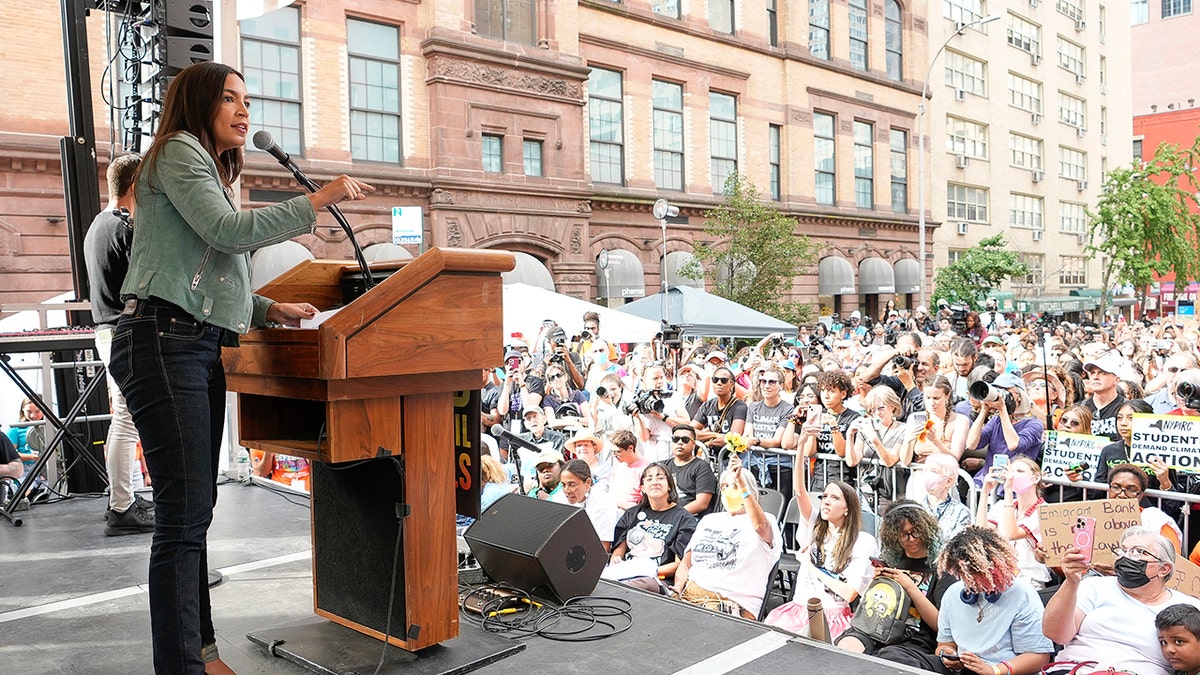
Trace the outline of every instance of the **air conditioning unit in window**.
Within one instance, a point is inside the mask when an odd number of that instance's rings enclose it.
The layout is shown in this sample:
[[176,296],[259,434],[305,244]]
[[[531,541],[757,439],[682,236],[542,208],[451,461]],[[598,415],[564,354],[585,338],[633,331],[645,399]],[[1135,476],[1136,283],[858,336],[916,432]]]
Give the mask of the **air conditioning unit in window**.
[[1035,125],[1039,124],[1042,120],[1042,114],[1035,112],[1031,114],[1031,122]]
[[1107,145],[1108,140],[1107,135],[1101,135],[1101,144],[1103,145]]
[[1044,181],[1044,172],[1040,171],[1032,171],[1032,182],[1037,183]]
[[963,169],[968,167],[970,163],[969,157],[962,155],[955,155],[955,166],[958,168]]
[[1034,242],[1041,242],[1043,235],[1043,230],[1034,230],[1032,233],[1032,237]]
[[1039,0],[1028,0],[1030,8],[1035,8],[1039,5]]
[[957,225],[957,233],[960,235],[966,235],[968,230],[968,222],[959,222]]
[[1079,246],[1083,246],[1087,244],[1087,233],[1078,233],[1077,236],[1077,242]]
[[1081,19],[1076,21],[1075,26],[1076,31],[1082,32],[1086,29],[1086,24],[1084,20]]
[[1083,138],[1084,137],[1086,133],[1086,129],[1082,127],[1077,127],[1077,136],[1081,138]]
[[966,93],[964,89],[955,89],[954,93],[954,97],[956,101],[965,101]]
[[1107,88],[1106,83],[1101,83],[1099,88],[1100,92],[1100,94],[1105,95],[1107,92]]
[[1086,78],[1084,74],[1080,73],[1081,74],[1076,74],[1075,81],[1076,79],[1077,84],[1083,84],[1086,80]]
[[1082,191],[1086,190],[1088,186],[1088,182],[1085,180],[1077,181],[1077,190]]
[[1041,56],[1035,53],[1031,55],[1031,62],[1033,66],[1038,66],[1041,62]]
[[967,22],[960,21],[956,21],[954,25],[956,33],[960,33],[967,27]]
[[1102,33],[1099,37],[1099,40],[1100,44],[1106,44],[1106,35]]

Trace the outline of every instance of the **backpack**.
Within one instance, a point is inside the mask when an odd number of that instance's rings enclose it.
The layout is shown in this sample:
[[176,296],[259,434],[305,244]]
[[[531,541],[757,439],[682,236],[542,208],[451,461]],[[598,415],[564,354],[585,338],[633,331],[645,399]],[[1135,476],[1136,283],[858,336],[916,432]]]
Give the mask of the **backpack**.
[[900,643],[907,635],[906,622],[910,615],[911,601],[906,591],[896,581],[878,575],[868,586],[865,592],[860,596],[858,606],[850,622],[851,627],[863,633],[881,645],[888,645]]

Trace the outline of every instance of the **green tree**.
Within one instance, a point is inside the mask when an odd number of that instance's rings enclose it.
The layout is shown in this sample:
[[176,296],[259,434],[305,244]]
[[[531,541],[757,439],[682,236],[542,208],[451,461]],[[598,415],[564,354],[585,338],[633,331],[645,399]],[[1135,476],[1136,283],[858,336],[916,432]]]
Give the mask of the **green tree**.
[[1197,253],[1200,242],[1200,214],[1194,213],[1196,185],[1192,169],[1200,152],[1200,140],[1188,151],[1167,143],[1160,144],[1150,162],[1135,160],[1130,165],[1109,171],[1094,213],[1089,210],[1089,254],[1104,256],[1107,262],[1102,268],[1102,314],[1107,308],[1109,290],[1113,284],[1130,284],[1143,295],[1156,276],[1174,272],[1179,283],[1185,283],[1200,276],[1200,257]]
[[940,269],[934,279],[935,289],[933,297],[953,303],[964,303],[976,310],[980,309],[988,293],[997,288],[1006,279],[1023,276],[1029,273],[1029,267],[1021,261],[1018,254],[1008,249],[1002,234],[998,234],[981,241],[975,246],[963,252],[956,262]]
[[805,323],[812,315],[812,305],[791,300],[790,295],[795,276],[811,272],[816,262],[820,246],[805,236],[796,233],[796,220],[784,215],[770,203],[762,201],[758,189],[740,174],[732,173],[725,182],[725,199],[722,205],[705,213],[704,233],[713,240],[711,244],[697,244],[694,252],[695,260],[681,270],[682,275],[696,279],[708,279],[715,294],[793,324]]

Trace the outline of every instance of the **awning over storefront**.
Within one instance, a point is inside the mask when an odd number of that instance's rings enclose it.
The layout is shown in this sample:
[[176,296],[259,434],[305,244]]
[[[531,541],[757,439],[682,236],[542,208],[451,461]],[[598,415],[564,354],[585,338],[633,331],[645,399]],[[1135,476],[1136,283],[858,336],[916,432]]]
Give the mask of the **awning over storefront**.
[[909,259],[901,259],[894,264],[895,293],[899,294],[920,293],[922,281],[922,277],[920,265],[917,260]]
[[818,267],[819,286],[818,294],[822,296],[831,296],[856,293],[854,269],[846,259],[836,256],[830,256],[820,260]]
[[704,280],[691,278],[681,275],[679,271],[696,257],[692,253],[685,251],[674,251],[667,254],[663,267],[668,287],[685,285],[704,290]]
[[549,271],[543,263],[532,255],[518,251],[511,251],[516,259],[516,265],[513,271],[502,273],[503,284],[522,283],[552,291],[555,290],[553,279]]
[[602,270],[598,259],[596,269],[598,298],[640,298],[645,296],[645,283],[643,265],[635,253],[621,249],[612,249],[607,251],[607,267]]
[[1060,314],[1094,310],[1098,307],[1098,299],[1090,297],[1068,296],[1046,296],[1046,297],[1018,300],[1016,304],[1018,312],[1027,313],[1037,313]]
[[881,258],[874,257],[862,260],[859,264],[859,294],[888,294],[896,292],[896,285],[892,265]]

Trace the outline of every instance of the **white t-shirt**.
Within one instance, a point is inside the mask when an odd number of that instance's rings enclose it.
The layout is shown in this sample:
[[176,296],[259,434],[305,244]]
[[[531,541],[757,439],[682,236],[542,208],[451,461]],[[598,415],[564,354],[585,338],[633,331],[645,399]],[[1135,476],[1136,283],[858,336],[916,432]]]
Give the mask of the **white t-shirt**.
[[[838,574],[861,595],[866,589],[874,577],[874,571],[869,558],[878,554],[878,546],[875,537],[869,533],[860,531],[851,550],[851,557],[845,568]],[[837,606],[848,607],[849,603],[839,596],[827,590],[826,586],[817,578],[797,580],[798,587],[805,586],[809,592],[816,594],[807,597],[821,597],[822,593]],[[822,548],[822,557],[825,568],[832,571],[834,551],[840,535],[839,531],[831,527]],[[812,542],[812,530],[820,516],[819,508],[814,508],[807,525],[807,531],[798,531],[798,541],[802,549]],[[799,599],[801,594],[797,593],[796,598]],[[824,574],[819,571],[815,574]]]
[[[580,504],[571,504],[585,510],[594,529],[602,542],[612,542],[617,521],[621,512],[617,507],[615,501],[607,491],[593,486],[584,502]],[[560,492],[552,497],[553,501],[568,504],[565,494]]]
[[1085,617],[1075,638],[1063,648],[1055,659],[1061,661],[1097,661],[1096,671],[1109,667],[1135,672],[1141,675],[1169,675],[1173,671],[1162,656],[1154,623],[1157,613],[1171,604],[1184,603],[1200,608],[1200,600],[1170,589],[1167,600],[1155,605],[1147,605],[1132,598],[1121,589],[1115,577],[1089,577],[1080,581],[1075,609],[1084,613]]
[[[1017,513],[1017,525],[1021,530],[1025,531],[1027,536],[1021,539],[1010,541],[1016,552],[1021,577],[1028,579],[1035,588],[1039,590],[1045,587],[1051,578],[1050,572],[1047,566],[1037,560],[1035,549],[1041,538],[1040,518],[1037,505],[1027,513]],[[997,524],[1002,510],[1010,507],[1002,506],[1003,502],[996,502],[989,511],[988,519],[993,525]]]
[[761,608],[769,577],[782,552],[782,539],[776,519],[772,514],[765,514],[772,531],[772,543],[768,546],[759,536],[747,514],[731,515],[725,511],[704,516],[700,521],[687,549],[692,554],[688,578],[705,589],[723,595],[736,602],[751,614],[758,615]]

